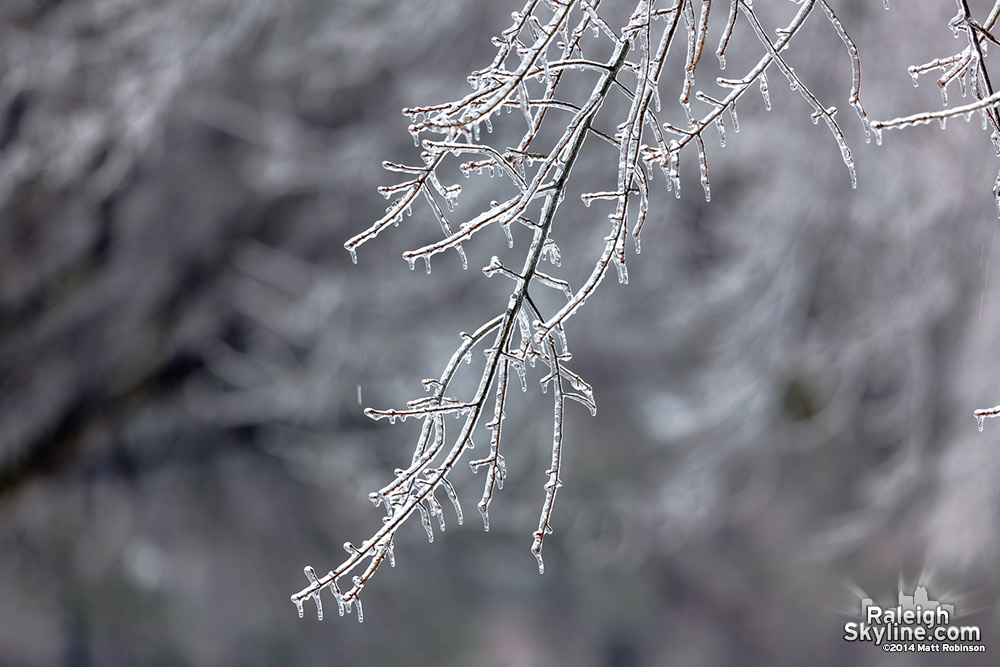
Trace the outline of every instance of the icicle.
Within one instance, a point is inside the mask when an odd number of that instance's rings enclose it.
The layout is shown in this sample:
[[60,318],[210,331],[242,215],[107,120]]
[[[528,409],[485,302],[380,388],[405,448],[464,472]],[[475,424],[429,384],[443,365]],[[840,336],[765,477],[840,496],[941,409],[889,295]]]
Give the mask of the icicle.
[[441,532],[446,532],[446,523],[442,508],[432,493],[432,494],[428,496],[428,502],[430,505],[430,512],[432,516],[437,516]]
[[737,114],[734,100],[729,106],[730,116],[732,121],[733,129],[733,133],[739,133],[739,126]]
[[516,361],[511,364],[519,378],[522,392],[526,392],[527,388],[526,381],[526,372],[522,363],[518,361]]
[[406,260],[408,264],[408,266],[411,271],[415,269],[415,258],[413,257],[405,257]]
[[444,190],[444,195],[449,211],[454,210],[454,208],[457,203],[458,198],[461,192],[461,185],[456,184]]
[[914,87],[919,87],[919,72],[917,66],[911,66],[907,69]]
[[462,509],[457,494],[452,486],[443,479],[446,492],[451,501],[456,514],[458,525],[462,526],[464,519]]
[[710,202],[711,198],[710,183],[709,179],[707,159],[702,142],[698,141],[698,150],[701,184],[702,184],[706,202]]
[[541,552],[541,540],[537,537],[532,547],[532,552],[534,555],[538,564],[539,575],[544,574],[544,565],[543,558]]
[[676,140],[672,140],[669,148],[669,152],[667,168],[668,184],[668,189],[673,189],[676,198],[680,198],[681,187],[679,169],[679,147]]
[[984,422],[986,417],[994,418],[1000,415],[1000,406],[996,406],[992,408],[982,409],[978,409],[974,411],[974,416],[976,417],[978,429],[981,433],[984,429]]
[[347,249],[349,253],[353,264],[357,264],[357,253],[355,249],[356,248],[351,247]]
[[948,98],[946,85],[942,85],[940,87],[942,102],[943,107],[948,105]]
[[361,600],[359,597],[355,600],[357,608],[357,614],[358,622],[363,623],[364,618]]
[[563,355],[568,354],[568,343],[564,327],[560,323],[555,329],[556,337]]
[[726,139],[724,123],[722,116],[721,115],[716,118],[715,124],[719,134],[720,147],[724,148],[726,144]]
[[527,316],[523,309],[518,311],[517,319],[519,328],[519,333],[521,337],[522,343],[531,340],[530,327]]
[[523,83],[517,88],[517,100],[528,127],[532,127],[534,123],[534,119],[531,115],[528,105],[528,95],[525,87]]
[[627,267],[624,261],[621,261],[618,257],[614,257],[614,261],[617,271],[618,280],[620,284],[628,284],[628,280],[629,280]]
[[426,274],[430,274],[431,272],[431,263],[429,254],[424,256]]
[[428,511],[421,502],[416,504],[421,517],[421,522],[427,535],[429,543],[433,543],[434,537],[433,530]]
[[[345,613],[345,604],[343,598],[343,596],[336,583],[334,582],[331,587],[338,605],[339,616],[343,617]],[[334,575],[333,574],[332,570],[329,575],[330,576]]]
[[771,107],[766,72],[762,72],[759,78],[759,82],[760,92],[762,96],[766,111],[770,111]]
[[296,607],[298,612],[298,616],[300,619],[304,617],[304,608],[302,600],[299,599],[292,595],[292,600]]
[[718,58],[719,62],[719,66],[721,70],[725,70],[726,68],[726,62],[725,55],[722,53],[717,53]]

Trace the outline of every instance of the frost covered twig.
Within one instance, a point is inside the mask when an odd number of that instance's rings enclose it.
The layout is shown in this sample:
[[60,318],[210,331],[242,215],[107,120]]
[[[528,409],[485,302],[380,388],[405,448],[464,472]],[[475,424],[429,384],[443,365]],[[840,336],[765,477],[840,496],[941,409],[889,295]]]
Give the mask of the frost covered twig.
[[1000,94],[995,93],[987,97],[968,104],[935,111],[928,111],[884,121],[872,121],[870,125],[879,143],[881,142],[881,132],[886,129],[899,129],[920,124],[927,124],[936,120],[940,122],[954,117],[967,116],[977,111],[994,109],[1000,101]]
[[[877,143],[881,143],[883,130],[901,128],[938,121],[944,130],[948,118],[963,117],[967,120],[978,110],[981,118],[983,130],[989,130],[996,154],[1000,158],[1000,110],[996,109],[1000,101],[1000,95],[995,92],[985,62],[986,52],[985,43],[1000,44],[989,31],[1000,17],[1000,0],[995,3],[985,23],[980,23],[973,17],[967,0],[956,0],[959,11],[949,24],[956,38],[963,31],[969,44],[961,52],[946,58],[936,59],[921,65],[911,66],[909,70],[914,86],[918,85],[920,75],[939,69],[944,72],[937,82],[941,92],[942,104],[947,108],[937,111],[927,111],[883,121],[871,121],[870,125]],[[947,89],[950,83],[955,80],[959,81],[960,93],[964,98],[969,90],[976,101],[965,105],[949,107]],[[998,173],[993,192],[1000,216],[1000,173]]]

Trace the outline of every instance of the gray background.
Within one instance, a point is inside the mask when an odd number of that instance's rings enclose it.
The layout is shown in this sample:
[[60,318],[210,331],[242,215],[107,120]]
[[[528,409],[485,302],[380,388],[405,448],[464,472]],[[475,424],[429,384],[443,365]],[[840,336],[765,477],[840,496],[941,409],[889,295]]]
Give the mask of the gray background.
[[[846,100],[851,78],[846,51],[817,10],[786,57],[826,104],[836,104],[859,166],[855,191],[826,128],[811,124],[807,107],[772,70],[770,114],[754,94],[740,103],[741,130],[721,150],[708,131],[713,197],[704,203],[692,154],[683,165],[684,198],[674,200],[659,177],[641,255],[630,257],[630,285],[607,280],[568,327],[575,368],[596,387],[598,417],[570,404],[563,481],[541,578],[529,551],[548,463],[551,411],[532,377],[527,395],[514,394],[506,425],[507,484],[494,503],[487,535],[474,511],[483,483],[462,469],[456,481],[468,519],[429,544],[416,523],[400,531],[394,569],[382,569],[365,592],[365,623],[329,618],[299,620],[287,596],[304,586],[303,564],[325,572],[341,561],[344,540],[359,542],[381,524],[366,497],[408,459],[417,426],[370,422],[358,404],[395,407],[420,394],[419,379],[437,375],[459,339],[505,305],[505,285],[478,272],[492,254],[508,253],[499,231],[468,245],[471,268],[464,274],[455,255],[438,257],[431,276],[409,272],[399,253],[438,237],[425,210],[362,249],[354,267],[341,244],[382,214],[378,185],[395,182],[379,163],[417,160],[400,108],[455,99],[467,92],[466,75],[492,59],[490,41],[520,5],[506,2],[261,1],[11,0],[0,5],[0,666],[12,665],[713,665],[973,664],[976,657],[896,656],[842,641],[843,625],[860,611],[856,589],[886,600],[919,579],[984,630],[990,658],[1000,647],[997,619],[998,485],[997,423],[977,433],[971,410],[1000,403],[995,344],[999,321],[994,184],[997,159],[977,120],[886,133],[884,146],[867,145]],[[913,89],[905,67],[960,50],[947,27],[952,4],[855,1],[834,4],[861,50],[865,71],[863,98],[874,118],[940,108],[932,76]],[[578,285],[605,230],[601,212],[569,203],[556,228],[566,274]],[[742,23],[725,74],[741,75],[761,54]],[[615,165],[596,157],[578,165],[578,179],[609,187]],[[766,26],[784,25],[795,5],[757,0]],[[668,118],[680,89],[676,55],[661,84]],[[708,52],[699,83],[710,91],[718,68]],[[469,181],[470,206],[492,194]],[[707,48],[717,45],[721,24],[713,23]],[[991,7],[971,2],[979,18]]]

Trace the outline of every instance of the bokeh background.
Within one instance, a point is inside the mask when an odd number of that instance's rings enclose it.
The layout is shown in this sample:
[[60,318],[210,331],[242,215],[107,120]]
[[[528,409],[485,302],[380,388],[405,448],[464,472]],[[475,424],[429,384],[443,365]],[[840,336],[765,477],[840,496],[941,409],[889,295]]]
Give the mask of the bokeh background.
[[[365,591],[366,620],[315,618],[311,603],[301,621],[287,597],[304,586],[303,565],[325,572],[341,561],[344,540],[361,541],[381,523],[366,497],[409,459],[416,426],[370,422],[359,405],[397,406],[420,394],[419,379],[438,375],[460,338],[505,306],[505,285],[478,272],[492,254],[509,253],[500,232],[469,245],[470,271],[451,255],[436,259],[433,274],[410,273],[399,253],[435,237],[434,221],[422,210],[366,247],[354,267],[342,243],[383,213],[381,160],[412,162],[417,156],[399,108],[455,99],[467,92],[466,75],[492,60],[491,40],[521,3],[360,0],[73,0],[9,0],[0,5],[0,665],[372,665],[595,666],[994,664],[1000,647],[998,596],[1000,427],[989,420],[979,434],[971,411],[1000,403],[997,214],[991,191],[999,164],[977,120],[886,133],[883,146],[868,145],[846,101],[851,77],[847,52],[817,10],[786,58],[840,118],[859,165],[855,191],[826,127],[811,124],[808,107],[772,71],[770,113],[752,94],[740,103],[740,130],[720,149],[709,132],[712,202],[701,196],[693,154],[683,166],[684,197],[676,201],[659,179],[640,255],[631,257],[629,285],[609,279],[567,327],[575,368],[596,388],[599,415],[569,406],[564,472],[542,577],[529,551],[548,463],[551,411],[531,376],[528,394],[515,393],[506,424],[507,485],[492,504],[490,533],[483,533],[474,508],[483,482],[463,469],[456,480],[468,519],[428,544],[418,524],[400,531],[394,569],[383,568]],[[941,106],[932,78],[913,88],[905,68],[960,50],[948,27],[953,4],[839,0],[833,3],[860,48],[865,68],[863,98],[872,117],[887,118]],[[919,581],[984,631],[986,656],[893,656],[842,640],[844,623],[857,617],[859,590],[884,601]],[[556,229],[567,273],[588,271],[605,213],[569,204]],[[741,75],[761,54],[742,22],[725,75]],[[609,185],[615,165],[596,157],[578,165],[579,179]],[[766,26],[785,25],[796,5],[757,0]],[[681,88],[676,65],[661,82],[666,116]],[[709,91],[718,67],[708,53],[700,81]],[[983,18],[992,4],[972,0],[973,12]],[[717,45],[722,23],[713,23],[707,45]]]

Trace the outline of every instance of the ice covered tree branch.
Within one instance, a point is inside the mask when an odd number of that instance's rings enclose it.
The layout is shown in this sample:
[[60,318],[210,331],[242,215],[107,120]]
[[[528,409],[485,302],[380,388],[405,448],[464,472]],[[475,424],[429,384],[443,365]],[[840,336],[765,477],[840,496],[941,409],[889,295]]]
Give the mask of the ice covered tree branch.
[[[937,82],[945,108],[937,111],[927,111],[883,121],[877,120],[869,123],[877,143],[881,143],[883,130],[904,128],[938,121],[943,130],[949,118],[963,117],[968,121],[976,111],[980,115],[983,131],[988,130],[996,153],[1000,158],[1000,111],[996,108],[1000,101],[1000,96],[994,90],[985,62],[987,43],[998,43],[990,31],[1000,17],[1000,1],[996,2],[985,22],[980,24],[973,16],[966,0],[956,0],[958,12],[949,24],[956,38],[964,31],[968,45],[959,53],[908,68],[915,87],[921,75],[936,70],[944,70]],[[948,86],[957,79],[960,92],[964,98],[969,90],[975,101],[964,105],[948,107]],[[993,192],[1000,216],[1000,173],[998,173]]]
[[[394,538],[400,525],[416,516],[432,542],[435,520],[444,531],[446,515],[438,496],[447,496],[461,524],[463,516],[453,477],[479,429],[489,432],[489,452],[469,464],[473,471],[486,470],[479,510],[488,531],[490,503],[507,477],[502,436],[512,372],[526,391],[528,367],[540,365],[548,371],[540,381],[542,392],[552,389],[552,447],[543,487],[545,495],[530,549],[543,572],[542,550],[545,538],[551,532],[563,458],[565,410],[567,398],[597,412],[592,387],[569,368],[566,324],[596,290],[613,265],[620,283],[628,283],[627,240],[638,254],[656,168],[663,172],[668,189],[680,194],[681,152],[693,154],[706,200],[711,196],[705,129],[714,126],[724,147],[726,113],[734,133],[739,131],[735,104],[749,88],[758,86],[766,109],[771,109],[766,71],[773,66],[808,103],[814,122],[822,119],[831,131],[854,182],[853,159],[833,108],[821,102],[796,72],[785,50],[818,6],[848,50],[854,79],[847,98],[867,130],[867,116],[861,103],[861,67],[858,49],[826,0],[803,0],[773,40],[748,0],[637,1],[624,13],[620,5],[598,0],[529,0],[495,39],[497,54],[490,65],[469,75],[473,91],[454,102],[404,109],[422,161],[415,166],[386,162],[384,166],[405,180],[379,189],[390,202],[384,216],[344,244],[354,261],[359,249],[425,201],[440,236],[402,254],[411,269],[421,260],[429,273],[434,256],[453,249],[467,268],[464,244],[477,241],[485,229],[500,226],[512,248],[511,224],[518,223],[531,233],[519,270],[494,257],[483,270],[485,276],[511,280],[514,286],[494,317],[463,338],[439,378],[424,381],[425,395],[400,408],[365,410],[375,420],[420,419],[421,429],[408,467],[396,469],[394,479],[369,497],[386,511],[382,526],[358,546],[346,542],[347,558],[323,576],[306,567],[307,586],[290,597],[302,616],[304,602],[312,598],[322,618],[321,591],[330,589],[342,615],[356,605],[361,620],[361,592],[384,562],[394,563]],[[607,207],[608,233],[594,248],[588,277],[576,289],[564,278],[540,267],[545,260],[558,270],[562,256],[554,238],[577,230],[560,222],[561,205],[570,191],[573,171],[590,142],[596,151],[613,151],[605,187],[582,190],[581,201],[592,209]],[[740,79],[718,78],[711,89],[698,83],[708,33],[717,20],[723,33],[715,53],[722,68],[734,34],[741,29],[756,39],[761,55]],[[484,210],[458,218],[461,185],[447,182],[448,166],[455,159],[464,177],[499,177],[494,188],[508,190]],[[479,350],[484,359],[474,390],[465,396],[453,395],[456,373]],[[674,87],[682,120],[671,122],[660,100],[668,85]],[[523,116],[519,140],[507,143],[493,125],[506,128]],[[561,307],[546,308],[538,290],[555,290],[566,297]],[[671,47],[683,49],[683,67],[671,74],[666,66]],[[448,430],[449,417],[459,419],[459,425]],[[588,55],[603,50],[603,59]]]

